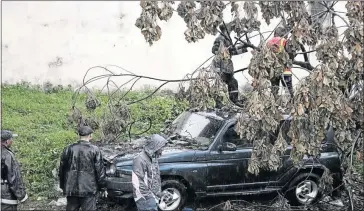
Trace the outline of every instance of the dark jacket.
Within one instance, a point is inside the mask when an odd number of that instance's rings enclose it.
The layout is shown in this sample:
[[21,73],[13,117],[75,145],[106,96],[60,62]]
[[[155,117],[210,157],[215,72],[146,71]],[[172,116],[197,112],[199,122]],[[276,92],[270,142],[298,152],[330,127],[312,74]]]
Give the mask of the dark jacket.
[[161,195],[161,184],[160,171],[159,166],[158,159],[154,157],[155,152],[156,152],[160,149],[167,144],[167,140],[159,135],[152,135],[152,137],[148,140],[144,149],[139,155],[134,158],[133,163],[132,177],[133,191],[133,195],[135,202],[142,198],[146,199],[149,198],[154,198],[158,201]]
[[28,197],[26,193],[26,189],[21,175],[20,167],[14,156],[13,152],[8,148],[2,145],[1,150],[1,203],[6,204],[11,204],[15,205],[26,200]]
[[80,197],[94,195],[101,189],[105,187],[105,168],[103,164],[103,160],[102,155],[98,147],[93,145],[89,142],[80,140],[78,143],[73,144],[66,147],[63,152],[61,158],[59,171],[60,187],[63,191],[66,196],[76,196]]
[[[225,33],[224,35],[220,34],[215,40],[213,44],[212,51],[213,54],[216,55],[212,63],[214,68],[216,72],[220,73],[222,73],[220,72],[233,74],[234,70],[233,61],[232,63],[231,56],[232,56],[241,54],[247,52],[247,48],[242,45],[233,46],[231,42],[230,42],[228,38],[230,36]],[[224,47],[229,49],[229,58],[225,61],[218,56],[220,45],[223,45]]]

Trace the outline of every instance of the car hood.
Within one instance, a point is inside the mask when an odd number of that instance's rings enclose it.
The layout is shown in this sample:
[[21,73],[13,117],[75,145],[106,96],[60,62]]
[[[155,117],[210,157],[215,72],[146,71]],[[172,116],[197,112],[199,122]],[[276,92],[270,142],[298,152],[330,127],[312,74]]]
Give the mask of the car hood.
[[[162,155],[159,159],[159,163],[183,162],[189,162],[193,161],[194,156],[196,152],[195,150],[189,149],[165,149]],[[139,154],[137,153],[131,153],[129,154],[125,154],[125,155],[114,158],[113,163],[118,167],[123,166],[127,166],[132,165],[132,161],[135,156]]]

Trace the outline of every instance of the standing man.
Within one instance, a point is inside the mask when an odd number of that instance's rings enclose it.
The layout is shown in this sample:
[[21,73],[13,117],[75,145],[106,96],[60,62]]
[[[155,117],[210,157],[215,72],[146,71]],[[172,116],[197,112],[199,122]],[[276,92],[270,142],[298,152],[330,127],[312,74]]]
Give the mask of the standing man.
[[143,151],[139,155],[134,158],[133,163],[132,179],[133,189],[133,196],[137,206],[138,211],[158,211],[157,204],[164,194],[168,194],[168,192],[164,193],[161,192],[161,183],[160,172],[159,168],[158,159],[162,154],[163,147],[167,144],[167,140],[161,136],[154,134],[147,141]]
[[1,210],[17,211],[17,205],[27,200],[28,196],[27,195],[26,190],[21,174],[20,167],[13,153],[10,149],[13,141],[13,137],[18,136],[10,131],[6,130],[1,130]]
[[61,158],[59,171],[60,187],[65,195],[67,196],[67,203],[66,210],[68,211],[79,210],[80,208],[85,211],[88,210],[96,210],[96,193],[105,187],[105,169],[101,152],[98,147],[91,144],[90,142],[93,131],[89,126],[80,126],[78,132],[80,137],[79,141],[66,147],[63,152]]
[[[272,51],[278,55],[287,52],[291,61],[293,61],[294,57],[294,54],[289,50],[287,45],[287,41],[284,37],[286,33],[286,29],[281,26],[279,26],[274,32],[274,37],[267,42],[267,47],[271,49]],[[280,82],[282,82],[283,87],[287,87],[291,96],[292,99],[293,97],[294,92],[293,94],[292,75],[292,71],[290,66],[286,63],[282,62],[282,69],[281,74],[271,79],[271,83],[273,87],[274,85],[273,91],[274,89],[273,93],[276,97],[278,95],[279,85]]]
[[[231,28],[230,24],[224,25],[224,24],[219,26],[221,33],[215,40],[212,49],[212,54],[216,55],[213,61],[212,65],[215,71],[219,74],[221,78],[228,86],[229,98],[233,103],[237,103],[238,99],[238,83],[234,76],[234,68],[233,63],[231,59],[232,56],[241,54],[247,52],[247,49],[245,45],[240,45],[234,46],[230,37],[230,28]],[[218,57],[220,46],[228,49],[228,55],[224,56],[225,58]]]

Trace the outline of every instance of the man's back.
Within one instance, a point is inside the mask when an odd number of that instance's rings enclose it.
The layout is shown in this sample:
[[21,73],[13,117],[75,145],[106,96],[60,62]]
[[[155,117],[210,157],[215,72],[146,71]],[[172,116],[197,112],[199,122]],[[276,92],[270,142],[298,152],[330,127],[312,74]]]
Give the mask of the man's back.
[[102,158],[100,150],[95,146],[85,141],[80,141],[77,143],[73,144],[66,147],[62,155],[60,169],[60,183],[61,187],[64,191],[67,196],[86,196],[95,194],[102,187],[105,176],[105,172]]

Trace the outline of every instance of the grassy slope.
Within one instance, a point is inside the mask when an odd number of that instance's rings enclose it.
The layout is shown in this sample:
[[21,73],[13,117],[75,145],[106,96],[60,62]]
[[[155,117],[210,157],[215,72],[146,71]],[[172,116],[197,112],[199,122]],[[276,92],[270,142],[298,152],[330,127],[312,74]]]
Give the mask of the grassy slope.
[[[53,190],[54,178],[51,171],[58,166],[60,154],[65,146],[77,140],[77,136],[74,132],[72,126],[67,120],[70,110],[72,91],[68,90],[61,90],[56,93],[46,94],[40,89],[30,88],[24,85],[13,85],[11,86],[2,86],[2,129],[9,129],[19,134],[14,143],[12,148],[21,164],[23,175],[27,184],[27,189],[32,196],[42,196],[51,197],[53,192],[48,190]],[[149,133],[153,133],[158,132],[165,120],[172,117],[171,109],[174,103],[172,97],[156,96],[143,103],[145,105],[136,104],[130,108],[134,118],[138,119],[143,116],[147,116],[153,119],[153,126]],[[137,98],[147,94],[144,92],[135,92],[130,94],[131,98]],[[83,107],[84,100],[80,99],[77,107]],[[97,109],[96,113],[101,114],[102,107]],[[102,102],[103,106],[107,103]]]
[[27,187],[30,193],[40,193],[52,187],[52,170],[56,165],[63,147],[70,143],[77,138],[74,132],[67,127],[66,120],[67,113],[69,112],[69,101],[71,93],[67,90],[56,94],[46,94],[36,90],[28,89],[22,86],[11,86],[9,87],[2,87],[2,128],[11,130],[20,135],[16,138],[12,147],[19,161],[21,162],[23,174],[27,183]]

